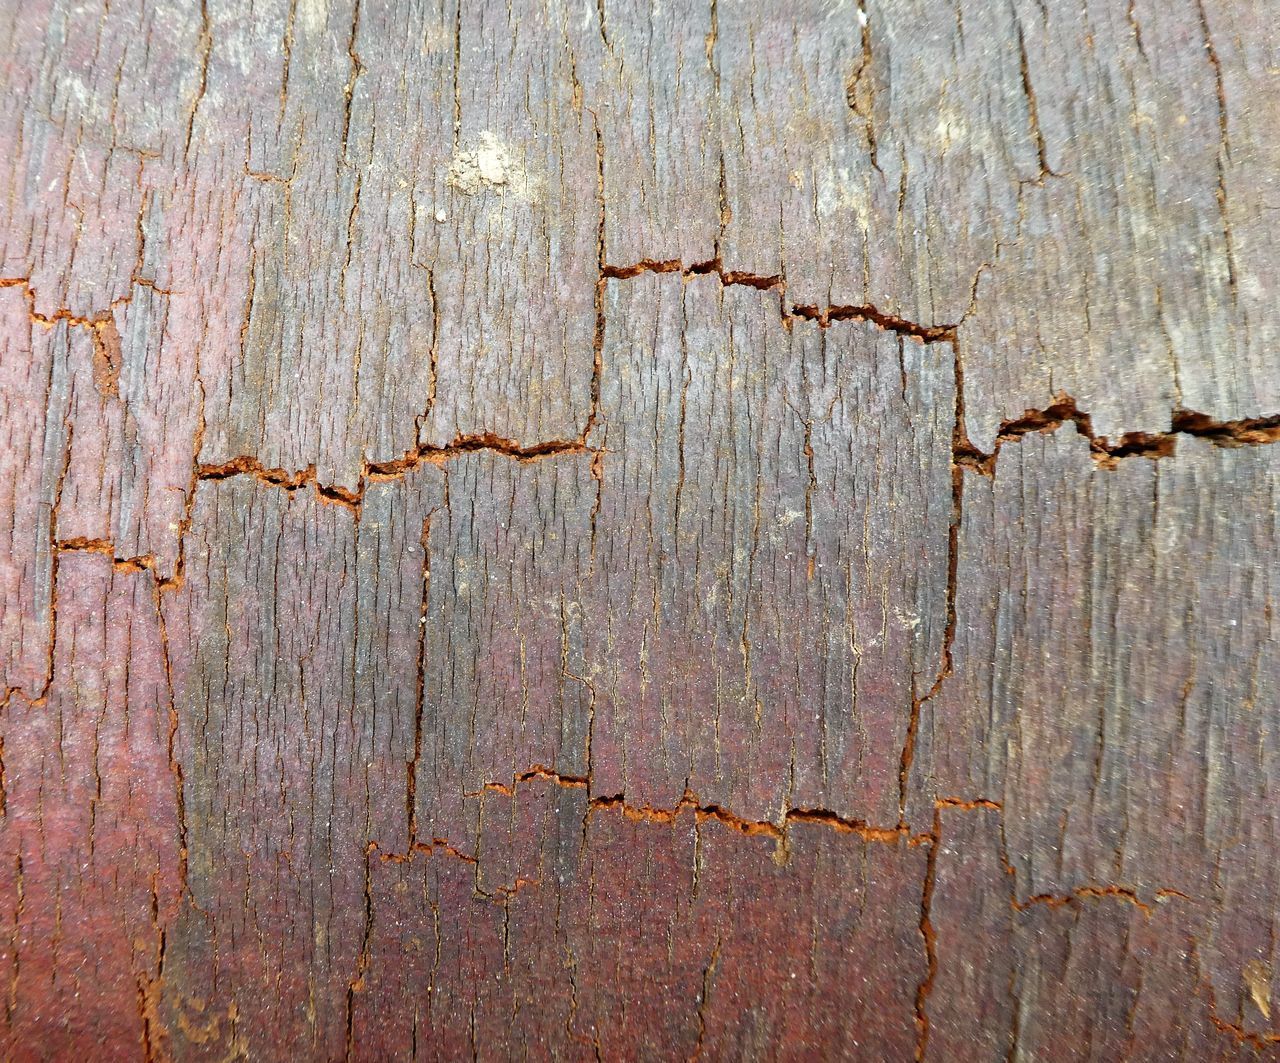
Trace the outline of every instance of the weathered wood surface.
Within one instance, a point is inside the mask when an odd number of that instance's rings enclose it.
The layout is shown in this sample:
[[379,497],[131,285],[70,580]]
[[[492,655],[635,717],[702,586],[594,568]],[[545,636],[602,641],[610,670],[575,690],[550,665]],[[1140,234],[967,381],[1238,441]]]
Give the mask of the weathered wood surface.
[[1280,158],[1280,12],[1254,0],[591,2],[0,0],[3,226],[0,230],[0,980],[4,1058],[481,1058],[1250,1059],[1280,1057],[1280,664],[1274,599],[1280,572],[1280,263],[1272,233]]

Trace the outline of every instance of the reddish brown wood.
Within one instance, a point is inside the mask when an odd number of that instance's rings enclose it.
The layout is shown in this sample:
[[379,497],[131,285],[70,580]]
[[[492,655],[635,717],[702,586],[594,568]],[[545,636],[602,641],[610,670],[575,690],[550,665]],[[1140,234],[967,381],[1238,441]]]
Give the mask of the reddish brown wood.
[[450,1058],[1262,1059],[1280,1055],[1277,936],[1277,475],[1280,404],[1271,222],[1278,112],[1276,18],[1253,0],[695,2],[284,0],[212,2],[0,0],[0,685],[0,1054],[9,1059]]

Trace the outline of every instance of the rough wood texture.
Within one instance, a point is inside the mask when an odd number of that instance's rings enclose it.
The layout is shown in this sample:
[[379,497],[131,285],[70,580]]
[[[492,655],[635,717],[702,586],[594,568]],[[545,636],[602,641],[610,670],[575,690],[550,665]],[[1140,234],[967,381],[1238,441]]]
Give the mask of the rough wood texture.
[[674,2],[282,0],[216,2],[0,0],[0,684],[0,1042],[5,1059],[462,1058],[1258,1059],[1280,1057],[1280,669],[1274,600],[1280,552],[1280,332],[1271,221],[1280,146],[1277,13],[1252,0]]

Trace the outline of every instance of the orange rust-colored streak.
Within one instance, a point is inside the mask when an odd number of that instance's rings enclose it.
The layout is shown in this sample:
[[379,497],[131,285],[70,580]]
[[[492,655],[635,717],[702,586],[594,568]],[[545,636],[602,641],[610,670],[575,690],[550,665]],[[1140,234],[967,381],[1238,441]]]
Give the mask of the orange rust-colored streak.
[[1188,410],[1178,410],[1172,416],[1172,432],[1206,438],[1222,447],[1257,446],[1280,442],[1280,414],[1267,417],[1224,421],[1217,421],[1203,414]]
[[22,293],[28,304],[29,317],[32,323],[51,328],[61,323],[74,327],[83,327],[97,330],[112,322],[114,309],[119,306],[127,304],[132,299],[132,293],[113,300],[107,309],[89,316],[78,315],[68,308],[60,307],[48,314],[38,312],[35,308],[37,293],[27,277],[0,278],[0,288],[16,287],[22,289]]
[[1211,1009],[1209,1016],[1211,1023],[1220,1031],[1227,1034],[1241,1044],[1247,1044],[1255,1049],[1266,1050],[1280,1043],[1280,1034],[1274,1033],[1265,1033],[1261,1034],[1247,1031],[1242,1026],[1223,1019]]
[[[1013,899],[1011,903],[1015,910],[1021,912],[1038,905],[1054,908],[1072,906],[1084,900],[1116,899],[1133,905],[1149,918],[1155,910],[1155,906],[1143,900],[1136,890],[1114,884],[1094,885],[1090,884],[1077,887],[1065,894],[1038,894],[1022,902]],[[1163,888],[1153,892],[1157,902],[1172,897],[1190,901],[1190,897],[1181,891],[1170,888]]]
[[940,809],[944,808],[963,811],[985,810],[1004,811],[1001,803],[993,800],[982,798],[968,800],[951,797],[945,797],[935,800],[935,808]]
[[[788,307],[784,300],[780,308],[784,326],[789,328],[798,320],[810,321],[825,329],[840,321],[861,321],[870,323],[881,329],[927,342],[949,342],[954,340],[958,326],[953,324],[932,325],[916,322],[891,314],[871,305],[835,305],[824,307],[813,305],[795,305]],[[651,273],[656,274],[681,273],[686,279],[701,276],[716,276],[724,286],[746,286],[762,291],[775,291],[785,297],[786,281],[782,274],[766,275],[726,268],[721,259],[717,257],[705,261],[687,264],[678,259],[658,260],[646,259],[627,265],[601,265],[602,280],[624,280]]]
[[291,491],[311,486],[320,500],[343,506],[359,514],[367,484],[390,482],[401,478],[423,465],[441,465],[467,453],[490,452],[524,464],[565,455],[595,454],[599,451],[581,439],[549,440],[525,446],[490,432],[457,437],[452,443],[442,446],[424,444],[397,458],[363,464],[356,488],[319,483],[314,464],[293,472],[277,467],[268,467],[255,457],[246,455],[238,456],[221,463],[197,465],[197,479],[203,481],[223,480],[236,476],[248,476],[265,485]]
[[918,985],[914,1003],[917,1032],[915,1059],[920,1062],[925,1059],[931,1030],[927,1005],[939,970],[936,933],[932,923],[931,908],[936,879],[937,859],[940,845],[941,825],[941,807],[935,806],[932,830],[921,897],[919,928],[924,945],[926,961],[925,976]]
[[152,554],[146,554],[124,557],[117,555],[113,543],[107,539],[83,537],[70,538],[57,540],[55,546],[56,552],[70,552],[95,553],[110,559],[115,570],[125,572],[156,571],[156,557]]
[[[1271,1047],[1280,1043],[1280,1034],[1272,1033],[1255,1033],[1247,1030],[1241,1025],[1222,1018],[1218,1011],[1217,997],[1212,982],[1201,973],[1198,980],[1204,991],[1207,1001],[1208,1018],[1215,1028],[1231,1037],[1240,1045],[1246,1044],[1255,1049],[1269,1051]],[[1189,952],[1199,972],[1201,966],[1198,944],[1192,937],[1189,941]]]
[[662,273],[683,272],[683,265],[680,259],[658,260],[645,259],[633,264],[622,266],[605,265],[602,270],[602,276],[611,279],[630,279],[645,273]]
[[[904,826],[881,827],[843,816],[829,809],[797,807],[786,808],[778,821],[746,818],[717,804],[702,802],[692,790],[686,790],[674,806],[666,808],[628,803],[624,794],[597,796],[588,799],[588,815],[614,809],[632,821],[670,824],[688,812],[699,822],[713,821],[746,835],[767,837],[783,843],[791,823],[805,823],[821,825],[839,833],[856,835],[866,842],[917,845],[931,843],[932,833],[913,834]],[[488,791],[514,798],[521,784],[539,780],[564,788],[589,789],[589,777],[564,774],[537,763],[529,769],[514,776],[511,781],[488,781],[472,797]]]
[[1042,409],[1029,409],[1018,417],[1004,421],[998,430],[992,452],[983,454],[962,434],[953,446],[953,459],[956,465],[986,476],[993,475],[1000,450],[1006,444],[1032,433],[1050,433],[1069,423],[1088,440],[1092,458],[1102,468],[1113,469],[1125,458],[1140,457],[1152,460],[1171,456],[1175,453],[1177,436],[1183,435],[1199,437],[1225,448],[1268,445],[1280,441],[1280,414],[1267,417],[1224,421],[1191,410],[1175,410],[1171,413],[1169,430],[1157,433],[1133,432],[1123,434],[1114,442],[1094,431],[1090,415],[1079,408],[1075,397],[1060,392],[1052,404]]
[[93,377],[96,388],[103,397],[115,397],[119,395],[119,380],[122,359],[120,334],[112,317],[94,324],[91,329],[93,349]]

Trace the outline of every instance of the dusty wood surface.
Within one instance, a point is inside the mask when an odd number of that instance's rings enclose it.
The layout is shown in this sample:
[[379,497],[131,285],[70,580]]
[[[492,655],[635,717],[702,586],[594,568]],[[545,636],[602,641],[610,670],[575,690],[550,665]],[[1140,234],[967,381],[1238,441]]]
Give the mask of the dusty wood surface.
[[1256,0],[866,0],[471,3],[448,0],[0,0],[0,684],[0,1043],[10,1059],[587,1058],[1248,1059],[1280,1057],[1280,624],[1274,604],[1280,572],[1280,253],[1280,10]]

